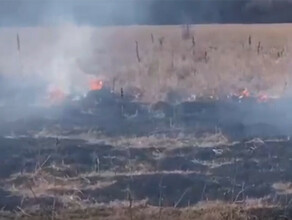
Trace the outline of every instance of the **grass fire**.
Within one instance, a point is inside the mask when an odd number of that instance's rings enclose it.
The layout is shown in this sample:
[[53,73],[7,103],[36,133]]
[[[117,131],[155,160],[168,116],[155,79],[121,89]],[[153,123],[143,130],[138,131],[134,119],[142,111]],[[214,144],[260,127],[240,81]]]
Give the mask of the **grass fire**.
[[103,87],[103,82],[102,80],[94,79],[95,80],[91,80],[90,83],[90,89],[94,91],[97,91],[102,89]]
[[99,27],[64,23],[60,26],[2,27],[0,33],[0,219],[46,219],[55,220],[79,219],[83,220],[96,219],[115,220],[170,219],[203,220],[292,219],[291,201],[292,197],[292,124],[291,61],[292,45],[290,24],[224,24],[139,26],[139,25]]

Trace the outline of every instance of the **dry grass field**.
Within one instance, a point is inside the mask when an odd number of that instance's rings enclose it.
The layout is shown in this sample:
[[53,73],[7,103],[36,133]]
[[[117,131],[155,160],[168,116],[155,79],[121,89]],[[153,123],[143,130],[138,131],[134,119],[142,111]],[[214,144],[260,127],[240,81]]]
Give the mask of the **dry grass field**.
[[[146,220],[151,219],[164,220],[168,219],[173,220],[240,220],[257,219],[264,220],[285,219],[289,218],[285,215],[279,215],[284,211],[280,209],[274,209],[271,207],[259,207],[255,208],[249,207],[244,208],[236,205],[228,205],[220,203],[206,204],[196,207],[179,209],[136,206],[130,209],[128,207],[120,205],[119,207],[115,206],[111,207],[93,207],[88,209],[70,210],[61,214],[51,213],[47,217],[42,215],[25,213],[18,212],[16,219],[35,220],[46,219],[52,219],[61,220],[65,219],[78,220],[80,219],[85,220],[101,219],[110,220],[128,220],[132,219],[139,220]],[[14,219],[16,218],[11,215],[3,213],[1,217],[4,219]]]
[[[290,69],[291,44],[290,38],[292,30],[290,24],[276,24],[272,25],[197,25],[191,26],[187,34],[186,27],[178,26],[145,26],[111,27],[98,28],[67,25],[60,27],[21,28],[5,28],[0,31],[0,74],[37,75],[49,82],[58,85],[68,92],[80,87],[84,89],[87,85],[85,79],[90,75],[96,75],[103,79],[118,92],[122,86],[126,91],[139,91],[143,101],[150,102],[165,99],[169,91],[177,92],[186,95],[225,95],[245,87],[252,92],[278,96],[288,93],[291,83]],[[19,55],[17,51],[16,36],[19,32],[21,46]]]
[[[0,111],[18,115],[20,119],[0,114],[0,219],[95,219],[116,220],[120,219],[139,220],[156,219],[241,220],[292,219],[291,164],[292,153],[290,99],[278,99],[260,103],[257,99],[200,100],[173,105],[161,102],[156,105],[145,104],[167,99],[169,94],[174,93],[183,98],[191,96],[224,96],[244,88],[255,94],[263,93],[273,96],[288,96],[292,94],[292,80],[290,71],[292,48],[292,25],[287,24],[261,25],[195,25],[188,28],[180,26],[137,26],[96,28],[66,24],[60,27],[0,28],[0,79],[10,80],[0,83],[0,98],[12,100],[11,105],[0,102]],[[85,92],[89,90],[89,82],[92,77],[104,80],[105,85],[119,94],[122,87],[125,92],[139,95],[139,101],[113,93],[107,88],[91,92],[75,101],[71,96],[59,105],[25,108],[26,97],[46,90],[52,85],[66,93]],[[23,101],[12,107],[15,101],[10,92],[18,89],[28,92]],[[25,110],[33,116],[21,116]],[[6,93],[2,93],[2,87],[6,88]]]

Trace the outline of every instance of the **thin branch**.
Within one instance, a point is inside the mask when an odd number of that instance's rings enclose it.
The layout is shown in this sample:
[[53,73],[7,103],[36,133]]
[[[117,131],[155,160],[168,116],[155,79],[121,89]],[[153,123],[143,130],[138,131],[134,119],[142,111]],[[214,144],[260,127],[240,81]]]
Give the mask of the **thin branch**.
[[187,188],[183,193],[177,202],[175,203],[174,208],[176,208],[180,203],[186,194],[190,189],[191,188]]
[[24,215],[28,217],[32,217],[32,216],[26,213],[21,207],[17,206],[17,209]]
[[51,157],[51,155],[49,155],[46,159],[39,167],[36,171],[36,173],[38,173],[48,161]]
[[29,182],[29,188],[32,193],[35,200],[37,199],[36,195],[32,188],[31,184]]

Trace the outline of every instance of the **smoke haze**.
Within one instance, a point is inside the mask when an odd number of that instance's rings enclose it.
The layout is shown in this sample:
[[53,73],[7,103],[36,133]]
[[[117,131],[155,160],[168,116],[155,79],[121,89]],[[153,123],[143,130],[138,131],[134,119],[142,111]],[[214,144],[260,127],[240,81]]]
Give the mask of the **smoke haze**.
[[[0,24],[1,28],[0,41],[0,49],[1,103],[11,103],[15,104],[47,102],[43,100],[51,90],[60,89],[65,93],[82,94],[88,90],[88,83],[92,77],[104,78],[103,74],[127,74],[127,78],[131,78],[132,84],[142,83],[134,76],[130,75],[129,70],[135,73],[141,71],[127,65],[123,60],[133,60],[134,54],[132,44],[137,39],[132,39],[123,56],[116,57],[114,53],[108,54],[109,60],[103,63],[101,58],[93,56],[99,52],[95,49],[107,42],[108,46],[126,47],[119,41],[119,34],[126,36],[122,31],[112,31],[111,35],[115,36],[114,41],[109,43],[106,35],[99,31],[95,32],[95,26],[114,25],[155,24],[220,23],[286,22],[292,21],[292,15],[288,12],[292,5],[290,0],[275,1],[271,0],[263,1],[240,0],[236,1],[161,1],[156,0],[140,1],[130,0],[124,1],[102,0],[98,1],[88,0],[77,0],[73,1],[65,0],[45,0],[41,1],[33,0],[2,0],[0,4]],[[112,63],[117,64],[114,68]]]
[[151,25],[158,24],[181,24],[186,22],[193,23],[275,23],[292,22],[292,17],[291,13],[292,5],[292,0],[207,0],[186,0],[176,1],[172,0],[168,1],[164,0],[126,0],[122,1],[110,0],[101,0],[97,1],[91,0],[44,0],[40,1],[36,0],[2,0],[0,3],[0,26],[21,26],[50,25],[55,25],[59,23],[63,20],[72,21],[77,24],[90,25],[122,25],[145,24]]

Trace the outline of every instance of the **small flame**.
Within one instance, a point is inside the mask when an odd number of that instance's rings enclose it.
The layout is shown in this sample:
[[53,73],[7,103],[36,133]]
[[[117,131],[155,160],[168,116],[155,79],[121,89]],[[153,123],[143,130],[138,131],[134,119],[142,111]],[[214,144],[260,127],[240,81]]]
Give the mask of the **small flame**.
[[93,90],[98,91],[96,90],[101,90],[103,87],[103,81],[101,80],[93,79],[95,80],[91,80],[90,83],[90,89]]
[[260,94],[262,95],[259,95],[258,99],[257,97],[258,102],[262,103],[265,102],[269,101],[269,97],[265,94]]
[[250,93],[246,88],[242,90],[239,96],[240,99],[250,97]]

